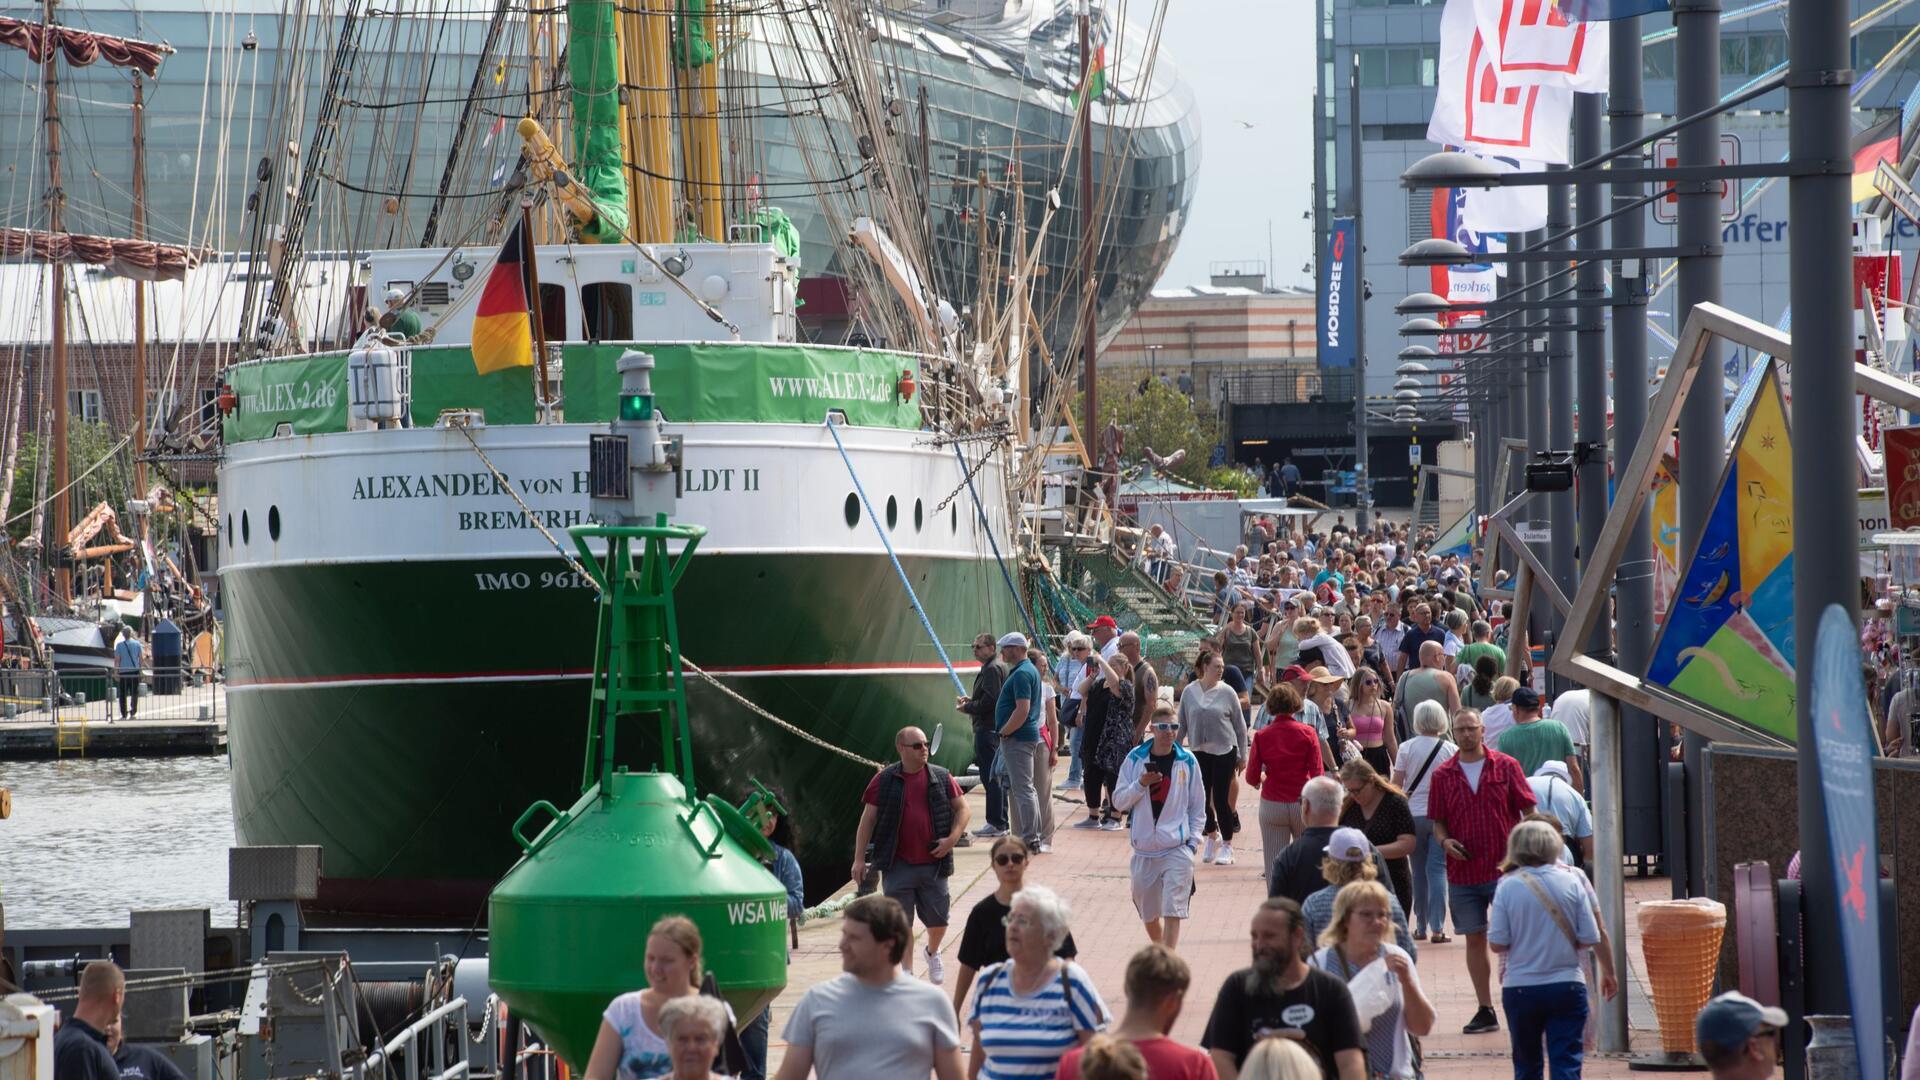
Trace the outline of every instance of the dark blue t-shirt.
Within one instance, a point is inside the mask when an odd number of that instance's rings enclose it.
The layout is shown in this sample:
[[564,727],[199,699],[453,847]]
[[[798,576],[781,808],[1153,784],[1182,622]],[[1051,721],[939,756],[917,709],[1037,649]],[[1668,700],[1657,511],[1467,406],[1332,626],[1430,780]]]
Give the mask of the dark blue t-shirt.
[[1009,674],[996,701],[995,714],[995,728],[1002,733],[1021,699],[1029,701],[1031,706],[1024,725],[1009,735],[1001,736],[1019,742],[1036,742],[1041,740],[1042,707],[1040,701],[1040,681],[1037,671],[1031,661],[1023,660]]

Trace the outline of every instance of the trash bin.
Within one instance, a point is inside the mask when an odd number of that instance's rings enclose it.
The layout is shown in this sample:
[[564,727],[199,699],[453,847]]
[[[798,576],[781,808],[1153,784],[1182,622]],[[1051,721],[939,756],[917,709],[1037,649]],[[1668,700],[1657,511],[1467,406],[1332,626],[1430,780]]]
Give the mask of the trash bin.
[[1670,1054],[1692,1054],[1695,1050],[1695,1019],[1711,994],[1726,923],[1726,906],[1709,898],[1650,902],[1640,905],[1637,916],[1650,987],[1660,1027],[1663,1050]]
[[152,628],[149,646],[153,673],[152,692],[157,695],[176,695],[180,693],[183,652],[182,634],[177,625],[162,617]]

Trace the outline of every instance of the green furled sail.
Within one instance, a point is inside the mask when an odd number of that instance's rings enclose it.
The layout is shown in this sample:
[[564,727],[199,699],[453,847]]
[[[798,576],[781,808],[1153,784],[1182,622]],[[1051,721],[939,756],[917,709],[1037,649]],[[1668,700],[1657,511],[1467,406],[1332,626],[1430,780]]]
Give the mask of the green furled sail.
[[711,41],[707,0],[682,0],[680,18],[675,22],[672,46],[672,53],[675,65],[683,70],[705,66],[713,61],[715,54]]
[[620,128],[619,55],[613,0],[569,0],[567,7],[569,78],[572,86],[573,176],[590,194],[596,217],[582,228],[582,239],[592,243],[620,242],[629,225],[628,193]]

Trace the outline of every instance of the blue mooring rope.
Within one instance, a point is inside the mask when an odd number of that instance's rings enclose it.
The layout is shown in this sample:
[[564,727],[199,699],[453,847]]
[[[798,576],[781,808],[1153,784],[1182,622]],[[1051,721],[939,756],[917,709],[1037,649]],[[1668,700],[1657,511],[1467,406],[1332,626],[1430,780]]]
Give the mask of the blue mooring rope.
[[872,522],[921,622],[924,629],[936,649],[959,693],[963,696],[968,695],[968,689],[959,676],[931,624],[887,536],[885,525],[879,520],[849,457],[830,414],[826,422],[826,428],[832,436],[868,516]]

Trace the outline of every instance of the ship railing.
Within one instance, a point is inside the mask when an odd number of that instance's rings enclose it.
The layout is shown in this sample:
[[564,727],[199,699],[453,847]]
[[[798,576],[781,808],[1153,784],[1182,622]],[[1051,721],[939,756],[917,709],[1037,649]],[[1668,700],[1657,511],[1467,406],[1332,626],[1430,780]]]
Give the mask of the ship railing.
[[[401,1080],[455,1080],[469,1075],[467,999],[456,997],[427,1013],[370,1056],[355,1072],[356,1080],[383,1080],[396,1076]],[[392,1065],[397,1057],[405,1066],[396,1074]]]

